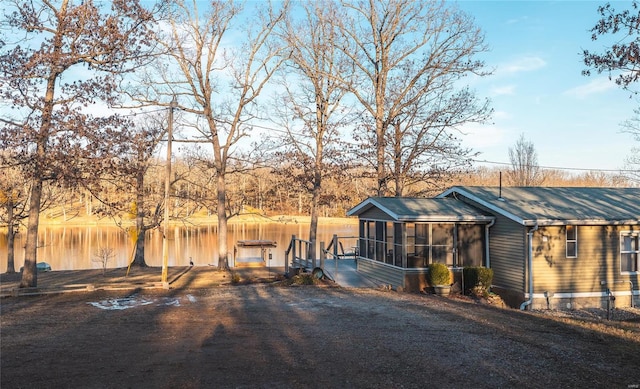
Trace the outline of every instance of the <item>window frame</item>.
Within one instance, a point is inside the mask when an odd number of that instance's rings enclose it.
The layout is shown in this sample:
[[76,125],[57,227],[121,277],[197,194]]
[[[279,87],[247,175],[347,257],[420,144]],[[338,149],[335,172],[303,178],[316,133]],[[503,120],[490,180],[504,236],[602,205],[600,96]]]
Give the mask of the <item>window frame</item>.
[[[620,267],[620,273],[622,274],[631,275],[640,273],[640,231],[621,231],[620,234],[620,245],[619,243],[620,253],[619,259]],[[622,267],[622,256],[625,254],[635,254],[635,270],[624,270]],[[635,250],[624,250],[624,237],[630,237],[635,238]]]
[[[578,225],[565,225],[565,254],[566,258],[578,258]],[[571,226],[574,232],[574,239],[569,239],[569,230]],[[572,242],[574,252],[570,256],[569,247]]]

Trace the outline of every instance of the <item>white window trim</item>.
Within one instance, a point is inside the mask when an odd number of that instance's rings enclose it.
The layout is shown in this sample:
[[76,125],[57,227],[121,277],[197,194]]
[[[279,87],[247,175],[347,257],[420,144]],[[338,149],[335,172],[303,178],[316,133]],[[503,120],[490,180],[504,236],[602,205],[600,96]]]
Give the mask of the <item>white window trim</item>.
[[[568,237],[568,230],[569,224],[565,228],[565,254],[566,258],[577,258],[578,256],[578,226],[576,225],[570,225],[574,228],[575,232],[575,239],[573,240],[569,240]],[[575,243],[575,255],[569,255],[568,251],[569,243],[571,242]]]
[[634,236],[640,240],[640,231],[620,231],[620,247],[619,245],[620,252],[619,259],[620,273],[624,275],[631,275],[640,274],[640,263],[636,263],[636,271],[626,271],[622,270],[622,254],[626,254],[635,253],[637,256],[635,261],[640,262],[640,242],[638,242],[636,249],[637,250],[623,251],[623,236]]

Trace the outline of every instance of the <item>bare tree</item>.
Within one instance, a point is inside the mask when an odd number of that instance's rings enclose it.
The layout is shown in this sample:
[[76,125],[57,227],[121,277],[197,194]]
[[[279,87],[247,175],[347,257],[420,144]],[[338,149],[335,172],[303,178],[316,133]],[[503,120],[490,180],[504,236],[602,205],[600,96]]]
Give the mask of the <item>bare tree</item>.
[[600,37],[615,38],[613,45],[605,49],[604,53],[598,53],[583,49],[583,57],[584,63],[588,68],[582,71],[583,75],[590,76],[593,69],[599,74],[605,72],[609,74],[610,79],[615,77],[616,84],[625,89],[635,94],[639,93],[631,88],[640,78],[640,4],[635,0],[630,3],[630,8],[618,13],[610,3],[601,6],[596,9],[601,18],[591,30],[591,39],[596,42]]
[[42,199],[43,183],[48,180],[80,182],[94,175],[85,174],[89,168],[108,167],[117,145],[112,141],[122,127],[123,121],[116,116],[94,117],[86,112],[86,108],[98,101],[109,103],[115,102],[114,76],[127,70],[125,64],[143,59],[142,51],[149,42],[148,24],[153,21],[153,14],[139,5],[138,0],[114,0],[109,7],[98,7],[91,1],[75,2],[71,0],[63,0],[59,3],[18,1],[6,5],[8,11],[1,22],[3,29],[0,57],[0,89],[3,99],[14,109],[1,111],[0,148],[15,150],[31,180],[29,212],[24,265],[21,287],[37,287],[36,262],[39,219]]
[[[593,69],[597,74],[608,73],[610,79],[615,79],[617,85],[637,96],[638,90],[633,87],[640,77],[640,3],[635,0],[630,3],[630,9],[625,9],[619,12],[609,3],[597,8],[600,19],[591,30],[591,38],[594,42],[603,37],[608,39],[613,38],[614,44],[605,48],[604,52],[600,53],[587,50],[582,51],[584,63],[588,68],[582,71],[583,76],[591,76]],[[640,147],[633,147],[625,163],[632,168],[627,175],[632,181],[640,182]],[[629,133],[636,141],[640,143],[640,109],[635,109],[635,117],[622,124],[623,132]]]
[[176,95],[178,107],[183,113],[187,122],[182,124],[200,134],[200,140],[210,144],[213,152],[212,164],[216,181],[218,229],[219,269],[228,270],[227,229],[228,212],[227,205],[227,176],[233,168],[230,162],[236,157],[238,142],[249,134],[251,128],[250,121],[256,117],[257,98],[282,61],[280,54],[282,48],[271,40],[272,31],[283,19],[288,7],[286,2],[276,9],[269,4],[265,7],[257,7],[251,16],[232,0],[226,1],[213,1],[205,11],[197,10],[198,1],[186,2],[180,1],[174,2],[174,12],[170,21],[170,37],[161,41],[170,52],[170,60],[163,65],[153,68],[153,74],[147,73],[144,91],[139,100],[168,101]]
[[[143,267],[146,266],[145,255],[145,242],[146,232],[158,227],[162,223],[163,198],[160,194],[161,190],[157,188],[151,188],[148,178],[151,170],[157,163],[154,154],[163,138],[167,132],[165,116],[161,115],[147,114],[137,123],[131,125],[128,130],[129,146],[119,157],[119,164],[102,180],[107,180],[117,193],[124,194],[106,201],[105,193],[94,193],[105,206],[103,213],[114,219],[117,225],[126,230],[132,227],[126,225],[122,215],[131,216],[136,219],[134,230],[128,231],[135,240],[135,251],[132,265]],[[157,186],[161,187],[160,182],[156,182]]]
[[26,219],[28,215],[27,198],[24,194],[28,192],[28,186],[22,178],[17,169],[5,168],[0,171],[0,222],[7,226],[7,264],[6,273],[15,273],[14,252],[15,235],[22,220]]
[[95,252],[92,261],[100,264],[102,268],[102,275],[105,276],[106,270],[109,260],[115,257],[114,249],[109,247],[99,247]]
[[[483,121],[489,113],[487,103],[476,105],[475,96],[469,91],[459,91],[456,87],[464,75],[475,74],[481,76],[489,74],[483,70],[484,64],[474,59],[475,55],[487,50],[482,33],[473,23],[473,19],[452,5],[443,1],[411,2],[396,0],[381,2],[373,0],[365,0],[357,2],[342,2],[349,11],[350,20],[342,26],[342,31],[349,43],[344,46],[344,51],[350,58],[356,69],[355,73],[341,75],[344,80],[354,81],[350,90],[362,106],[366,116],[363,127],[374,136],[361,136],[362,147],[375,153],[374,167],[376,174],[378,195],[389,194],[388,184],[393,178],[394,172],[389,170],[386,163],[388,152],[393,153],[393,145],[388,145],[389,139],[388,132],[399,125],[412,130],[420,145],[415,151],[427,153],[436,150],[426,147],[442,129],[451,126],[461,125],[466,121]],[[411,162],[419,163],[418,155],[411,158]],[[413,120],[412,128],[407,125],[406,120]]]
[[514,186],[538,186],[542,184],[544,180],[543,170],[538,165],[537,153],[533,143],[525,139],[524,134],[522,134],[513,148],[509,148],[509,157],[511,164],[511,168],[508,174],[509,183]]
[[[625,165],[629,168],[624,173],[628,179],[636,183],[640,183],[640,146],[638,146],[631,148],[631,153],[625,158]],[[634,109],[634,116],[622,123],[622,132],[629,134],[640,145],[640,109]]]
[[282,68],[283,78],[282,86],[285,91],[281,99],[277,99],[274,109],[279,114],[273,119],[285,130],[283,136],[279,137],[285,146],[285,151],[280,154],[288,163],[282,165],[288,168],[282,173],[297,180],[302,188],[311,195],[309,240],[311,241],[310,254],[316,256],[316,239],[323,179],[340,154],[339,131],[346,126],[348,117],[343,99],[347,92],[343,84],[332,75],[347,72],[348,63],[341,49],[343,45],[342,39],[334,25],[340,22],[342,17],[340,9],[334,1],[311,1],[301,2],[300,19],[288,18],[278,35],[288,46],[286,66]]
[[480,107],[475,105],[475,100],[466,89],[450,96],[448,91],[439,91],[435,88],[429,93],[433,96],[423,95],[415,101],[417,106],[406,110],[404,114],[399,114],[391,124],[391,131],[387,131],[385,153],[395,196],[412,196],[429,195],[442,190],[455,174],[470,169],[473,156],[478,155],[467,148],[461,147],[461,140],[456,136],[455,129],[466,122],[485,120],[488,113],[486,106]]

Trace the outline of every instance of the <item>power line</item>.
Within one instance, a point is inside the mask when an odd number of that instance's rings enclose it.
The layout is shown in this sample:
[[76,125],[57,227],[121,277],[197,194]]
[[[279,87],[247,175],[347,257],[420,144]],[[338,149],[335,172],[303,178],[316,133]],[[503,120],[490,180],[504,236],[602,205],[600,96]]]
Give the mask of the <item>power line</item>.
[[[609,169],[587,168],[566,167],[552,166],[545,166],[537,165],[533,167],[535,167],[543,169],[554,170],[582,171],[596,172],[623,173],[636,173],[640,172],[640,170],[616,169]],[[477,160],[473,159],[472,161],[478,163],[483,163],[496,165],[507,166],[512,166],[511,163],[483,160]]]

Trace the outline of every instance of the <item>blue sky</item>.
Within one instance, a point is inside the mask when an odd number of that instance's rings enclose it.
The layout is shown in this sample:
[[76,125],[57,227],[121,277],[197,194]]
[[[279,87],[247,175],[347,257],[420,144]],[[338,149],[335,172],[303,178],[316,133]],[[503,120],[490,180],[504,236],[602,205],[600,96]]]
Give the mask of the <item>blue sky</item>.
[[[538,163],[542,166],[583,169],[624,169],[624,157],[629,155],[633,146],[640,147],[629,134],[621,133],[620,124],[633,116],[633,109],[638,106],[637,100],[630,98],[630,94],[622,90],[604,74],[585,77],[580,73],[584,68],[581,53],[585,49],[603,52],[604,42],[592,41],[590,30],[598,21],[597,6],[607,3],[603,1],[458,1],[458,6],[475,18],[476,23],[484,32],[491,51],[481,57],[494,72],[493,76],[473,79],[470,84],[480,96],[490,97],[495,112],[492,123],[484,126],[470,126],[465,129],[464,144],[480,152],[479,160],[509,163],[508,149],[514,146],[521,134],[534,145],[538,155]],[[630,2],[614,2],[615,10],[627,8]]]

